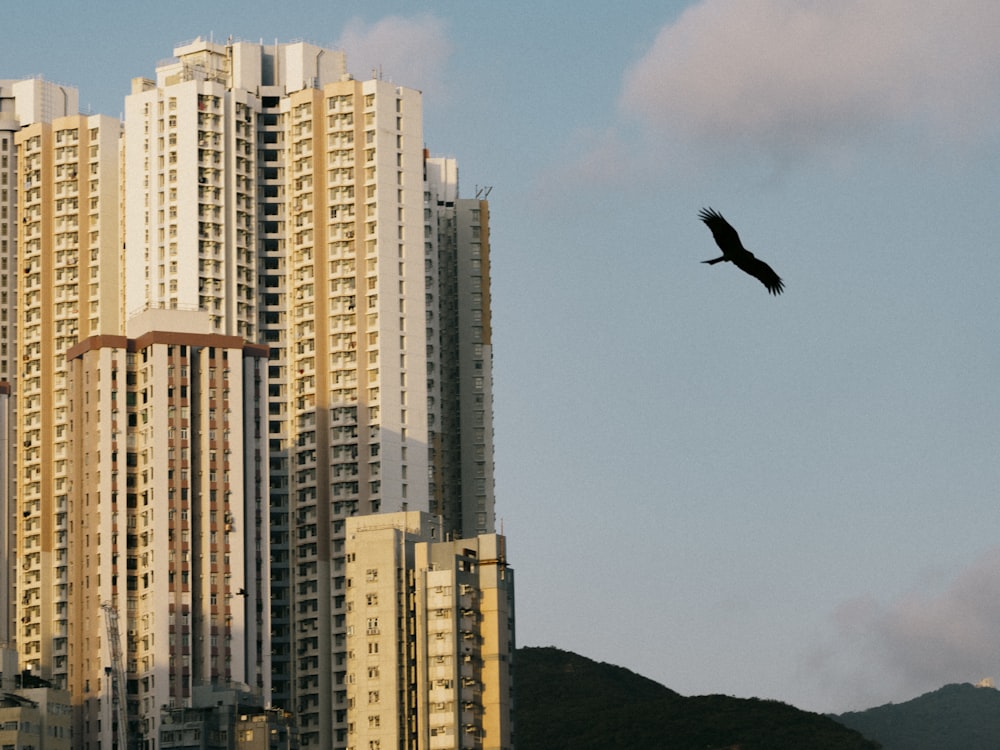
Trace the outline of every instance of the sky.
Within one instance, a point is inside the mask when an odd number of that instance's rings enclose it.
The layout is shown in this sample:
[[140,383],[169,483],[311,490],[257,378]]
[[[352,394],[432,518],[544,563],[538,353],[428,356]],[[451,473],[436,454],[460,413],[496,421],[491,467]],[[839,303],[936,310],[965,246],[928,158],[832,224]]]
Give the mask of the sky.
[[[714,0],[548,3],[532,1],[355,2],[243,0],[67,3],[37,0],[6,7],[0,78],[41,76],[79,87],[81,107],[118,116],[133,77],[146,76],[181,43],[197,38],[308,41],[346,50],[355,77],[381,76],[424,92],[424,138],[431,153],[458,158],[463,194],[491,187],[497,513],[517,575],[517,644],[558,647],[632,669],[688,696],[712,693],[778,699],[811,711],[841,712],[910,699],[945,684],[1000,677],[1000,352],[997,329],[1000,318],[1000,46],[1000,4],[969,0]],[[743,243],[782,275],[787,291],[777,298],[730,264],[701,265],[719,254],[697,211],[715,207],[739,230]]]

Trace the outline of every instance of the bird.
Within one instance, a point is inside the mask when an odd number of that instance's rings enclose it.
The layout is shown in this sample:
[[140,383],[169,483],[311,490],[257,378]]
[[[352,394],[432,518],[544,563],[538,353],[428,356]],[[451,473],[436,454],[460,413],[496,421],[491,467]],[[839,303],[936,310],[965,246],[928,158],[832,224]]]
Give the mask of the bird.
[[724,254],[720,257],[701,262],[712,265],[724,261],[732,262],[738,268],[762,282],[770,294],[777,295],[784,290],[784,282],[768,264],[757,258],[748,250],[744,248],[737,232],[720,213],[711,208],[703,208],[698,216],[710,229],[717,244]]

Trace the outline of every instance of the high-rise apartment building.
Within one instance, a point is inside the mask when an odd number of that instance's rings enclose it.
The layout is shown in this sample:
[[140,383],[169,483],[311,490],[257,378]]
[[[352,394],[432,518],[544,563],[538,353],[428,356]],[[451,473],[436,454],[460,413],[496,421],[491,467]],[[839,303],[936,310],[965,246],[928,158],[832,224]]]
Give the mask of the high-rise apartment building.
[[[295,713],[302,747],[345,748],[349,741],[346,551],[347,518],[396,511],[429,511],[440,520],[442,537],[473,538],[494,532],[488,203],[459,197],[455,160],[429,158],[423,147],[421,93],[380,79],[360,81],[348,76],[343,53],[306,44],[217,43],[199,39],[177,48],[152,79],[136,78],[125,102],[125,124],[106,117],[62,116],[8,127],[14,142],[16,226],[8,246],[17,284],[16,480],[18,487],[16,638],[23,661],[41,676],[72,692],[80,748],[114,747],[120,717],[111,689],[119,666],[127,682],[129,730],[142,733],[145,750],[156,749],[162,710],[189,706],[198,685],[247,687],[262,694],[263,702]],[[111,607],[118,614],[121,664],[103,618]],[[6,123],[0,95],[0,139]]]
[[[19,287],[17,256],[19,239],[42,232],[41,224],[33,221],[43,208],[52,215],[55,206],[51,201],[42,203],[39,182],[31,179],[43,175],[37,164],[21,178],[18,169],[18,133],[22,127],[34,126],[39,132],[56,118],[75,115],[79,109],[77,89],[38,79],[0,80],[0,423],[0,451],[3,467],[0,471],[0,526],[2,566],[0,573],[0,645],[12,647],[24,634],[18,633],[14,611],[14,592],[21,584],[16,580],[22,569],[17,560],[16,525],[22,512],[15,498],[16,479],[15,460],[17,450],[13,391],[23,361],[17,355],[17,291]],[[18,216],[18,195],[34,200],[35,212]]]
[[25,125],[17,132],[18,216],[16,319],[17,336],[15,481],[16,485],[17,558],[16,577],[17,645],[23,664],[62,685],[68,684],[72,651],[81,647],[70,642],[71,540],[72,485],[74,436],[66,355],[71,346],[105,326],[112,331],[120,327],[118,268],[120,255],[118,162],[120,129],[118,120],[101,116],[68,115]]
[[149,309],[128,321],[128,337],[92,336],[70,348],[70,419],[88,439],[74,441],[69,546],[71,598],[69,622],[70,668],[68,685],[79,708],[74,730],[81,747],[98,747],[121,717],[113,714],[107,667],[115,662],[102,606],[108,603],[124,614],[123,656],[132,732],[150,740],[158,736],[161,707],[188,706],[198,686],[238,684],[267,695],[270,687],[269,584],[267,565],[267,480],[264,432],[266,347],[211,331],[209,312]]
[[428,158],[426,163],[425,216],[428,223],[426,234],[426,293],[427,297],[429,441],[431,456],[431,511],[442,518],[446,528],[461,536],[470,538],[495,531],[492,414],[492,343],[489,264],[489,205],[485,199],[459,197],[458,168],[454,159]]
[[275,652],[288,645],[291,708],[299,716],[302,745],[343,746],[346,723],[343,564],[344,519],[352,515],[400,509],[407,503],[427,508],[426,335],[423,319],[423,201],[421,113],[419,93],[383,82],[346,80],[291,95],[287,103],[285,237],[264,237],[265,256],[276,239],[283,266],[267,276],[279,284],[276,305],[266,312],[286,316],[286,323],[268,327],[278,352],[284,343],[284,358],[272,361],[273,388],[280,412],[271,424],[287,432],[273,431],[271,464],[282,478],[274,481],[275,497],[287,487],[289,530],[287,544],[289,581],[287,642],[276,629]]

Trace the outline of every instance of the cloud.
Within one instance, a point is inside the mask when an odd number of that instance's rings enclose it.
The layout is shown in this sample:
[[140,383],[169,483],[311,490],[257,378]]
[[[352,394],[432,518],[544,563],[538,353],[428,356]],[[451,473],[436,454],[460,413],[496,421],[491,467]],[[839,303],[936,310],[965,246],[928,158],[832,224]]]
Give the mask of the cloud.
[[546,210],[560,210],[567,207],[578,208],[581,199],[580,186],[598,186],[598,192],[620,189],[624,186],[635,181],[639,172],[644,169],[644,163],[636,160],[633,151],[615,128],[593,129],[581,128],[571,134],[563,144],[563,149],[555,163],[540,171],[535,177],[531,194],[532,203]]
[[889,701],[905,700],[953,682],[974,682],[986,677],[1000,678],[1000,547],[985,553],[941,591],[913,593],[885,606],[867,597],[851,600],[838,607],[832,618],[837,635],[810,656],[808,669],[853,709],[867,708]]
[[703,0],[660,31],[648,52],[626,72],[620,106],[660,138],[693,141],[712,147],[764,150],[771,158],[783,161],[816,151],[838,150],[912,126],[931,130],[934,136],[966,140],[994,127],[1000,108],[1000,50],[993,33],[1000,27],[1000,4],[966,0],[942,3],[931,0]]
[[355,18],[348,23],[335,46],[346,51],[348,68],[357,78],[366,78],[373,74],[382,76],[404,86],[422,90],[425,94],[432,92],[439,97],[444,93],[443,71],[452,50],[445,21],[430,15],[406,18],[397,16],[386,17],[368,26],[361,19]]

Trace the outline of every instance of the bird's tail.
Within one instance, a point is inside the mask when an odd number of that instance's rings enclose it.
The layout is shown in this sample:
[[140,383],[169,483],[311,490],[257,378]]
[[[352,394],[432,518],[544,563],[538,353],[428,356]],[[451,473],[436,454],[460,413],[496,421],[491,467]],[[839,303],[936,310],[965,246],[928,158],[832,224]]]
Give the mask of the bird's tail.
[[721,256],[719,257],[714,259],[702,261],[702,263],[709,264],[715,264],[719,262],[721,262],[725,260],[725,256]]

